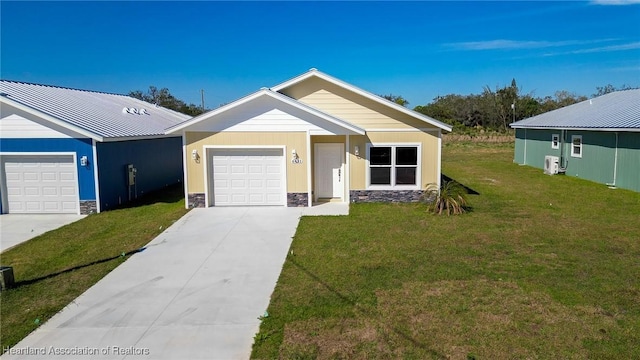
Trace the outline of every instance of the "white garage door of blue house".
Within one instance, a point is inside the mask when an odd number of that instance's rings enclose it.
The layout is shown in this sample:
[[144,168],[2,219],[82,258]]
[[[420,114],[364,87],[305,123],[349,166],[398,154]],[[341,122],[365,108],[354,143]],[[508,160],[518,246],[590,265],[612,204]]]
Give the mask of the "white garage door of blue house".
[[286,205],[285,196],[285,191],[283,149],[211,149],[210,165],[212,176],[209,177],[209,184],[213,185],[210,190],[213,194],[210,203],[215,206]]
[[4,186],[2,190],[5,194],[7,208],[3,212],[14,213],[78,213],[79,199],[78,184],[76,166],[72,155],[3,155],[1,164]]

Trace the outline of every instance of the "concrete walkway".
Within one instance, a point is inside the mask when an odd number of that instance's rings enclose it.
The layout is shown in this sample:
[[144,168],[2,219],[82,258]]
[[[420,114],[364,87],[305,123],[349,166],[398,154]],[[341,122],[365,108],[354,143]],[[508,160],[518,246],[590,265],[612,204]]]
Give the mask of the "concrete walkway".
[[84,218],[87,215],[63,214],[5,214],[0,216],[0,251],[4,251],[21,243],[47,232]]
[[[258,318],[266,310],[300,218],[305,209],[278,207],[228,208],[194,209],[146,246],[146,250],[134,255],[8,352],[1,359],[247,359],[260,322]],[[341,206],[327,207],[324,214],[337,215],[349,207],[347,203]],[[20,352],[32,352],[29,356],[11,355]],[[50,350],[55,350],[65,354],[57,355]]]

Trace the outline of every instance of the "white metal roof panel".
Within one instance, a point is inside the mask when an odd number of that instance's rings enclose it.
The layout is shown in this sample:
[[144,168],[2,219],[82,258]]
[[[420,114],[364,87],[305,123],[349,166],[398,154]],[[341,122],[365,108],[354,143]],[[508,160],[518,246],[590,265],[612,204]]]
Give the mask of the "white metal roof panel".
[[640,89],[634,89],[614,92],[545,113],[509,124],[513,128],[537,128],[570,129],[617,130],[640,131]]
[[[4,80],[0,80],[0,94],[7,99],[45,114],[104,138],[153,137],[164,135],[165,129],[190,118],[189,116],[127,96],[107,93]],[[124,108],[146,109],[146,114],[138,114],[123,112]]]

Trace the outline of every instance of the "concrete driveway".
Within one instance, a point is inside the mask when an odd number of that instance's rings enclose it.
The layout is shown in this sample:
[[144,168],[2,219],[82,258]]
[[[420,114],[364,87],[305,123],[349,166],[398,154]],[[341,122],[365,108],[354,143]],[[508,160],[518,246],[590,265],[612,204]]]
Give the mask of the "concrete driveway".
[[[260,322],[258,318],[266,310],[303,210],[299,208],[271,207],[236,208],[212,208],[192,210],[149,244],[144,251],[134,255],[8,352],[2,359],[203,359],[247,359]],[[19,351],[32,354],[27,356],[14,355]]]
[[47,232],[84,218],[87,215],[63,214],[5,214],[0,216],[0,251],[4,251],[14,246]]

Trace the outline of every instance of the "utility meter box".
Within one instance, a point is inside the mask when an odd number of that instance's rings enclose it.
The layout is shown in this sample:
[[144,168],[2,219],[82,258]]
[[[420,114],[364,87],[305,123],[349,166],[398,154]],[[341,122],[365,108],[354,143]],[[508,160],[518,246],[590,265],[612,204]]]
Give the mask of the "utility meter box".
[[127,167],[127,173],[128,185],[131,186],[135,185],[136,181],[136,177],[137,169],[132,165],[134,164],[128,164]]

